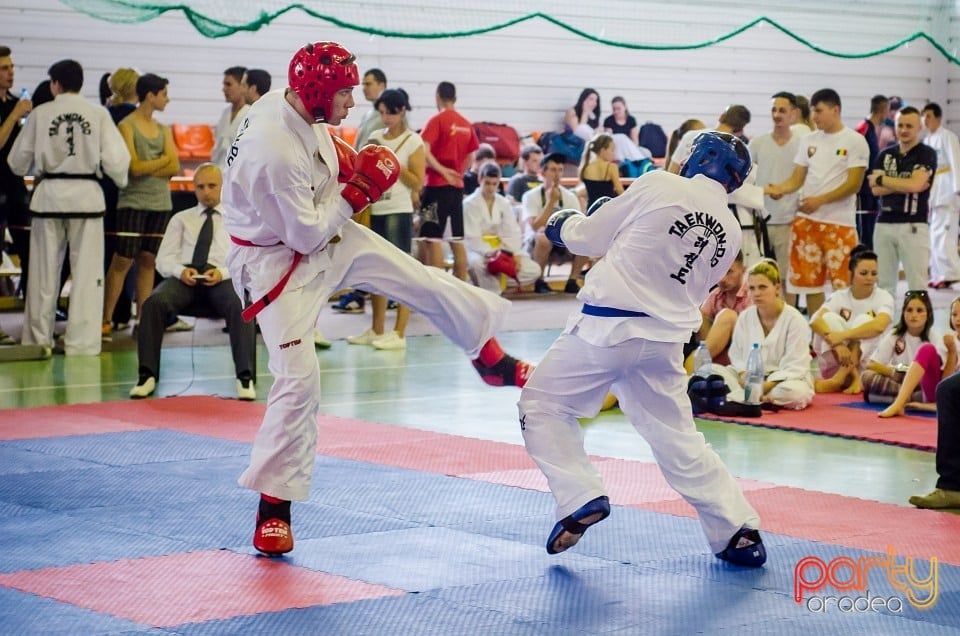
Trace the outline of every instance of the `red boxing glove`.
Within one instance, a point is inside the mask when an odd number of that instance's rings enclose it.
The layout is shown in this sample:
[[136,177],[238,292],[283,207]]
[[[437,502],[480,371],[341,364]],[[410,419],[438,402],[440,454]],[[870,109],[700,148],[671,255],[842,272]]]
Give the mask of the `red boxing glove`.
[[357,213],[380,198],[384,191],[388,190],[397,180],[400,174],[400,168],[399,161],[396,156],[389,148],[382,146],[368,145],[361,149],[357,155],[354,172],[348,181],[341,195]]
[[357,153],[347,142],[336,136],[332,136],[333,144],[336,152],[339,165],[338,183],[347,183],[353,175],[357,157]]

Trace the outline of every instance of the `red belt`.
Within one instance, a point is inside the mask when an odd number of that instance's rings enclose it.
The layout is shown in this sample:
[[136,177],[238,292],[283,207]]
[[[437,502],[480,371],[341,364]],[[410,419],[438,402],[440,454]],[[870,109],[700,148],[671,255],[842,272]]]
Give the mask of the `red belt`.
[[[284,289],[292,274],[303,257],[303,253],[295,252],[292,263],[287,271],[276,285],[271,289],[261,298],[244,309],[241,315],[245,322],[249,322],[253,320],[256,315],[272,302],[277,299]],[[233,243],[241,246],[254,247],[273,247],[259,245],[231,235],[230,238]]]

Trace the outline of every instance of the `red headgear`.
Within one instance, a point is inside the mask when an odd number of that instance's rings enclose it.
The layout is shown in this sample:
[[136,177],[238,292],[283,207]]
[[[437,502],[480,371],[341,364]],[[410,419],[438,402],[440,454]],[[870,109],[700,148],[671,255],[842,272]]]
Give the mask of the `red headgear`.
[[346,49],[339,44],[332,42],[317,42],[303,46],[292,58],[289,66],[288,77],[289,86],[294,91],[317,122],[326,121],[331,110],[334,96],[340,90],[360,84],[358,69],[355,63],[355,57]]

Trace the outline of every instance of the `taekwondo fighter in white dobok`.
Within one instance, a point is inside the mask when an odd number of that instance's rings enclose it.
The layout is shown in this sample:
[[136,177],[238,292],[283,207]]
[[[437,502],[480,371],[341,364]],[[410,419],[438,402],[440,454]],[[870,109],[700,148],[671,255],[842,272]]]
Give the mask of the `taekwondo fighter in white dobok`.
[[727,194],[742,185],[752,166],[745,144],[725,132],[701,133],[678,176],[661,170],[639,177],[626,191],[586,216],[574,210],[561,210],[551,215],[545,230],[547,238],[577,254],[598,258],[577,298],[584,302],[528,380],[519,400],[520,423],[528,452],[542,470],[556,499],[558,521],[547,539],[546,548],[551,555],[574,546],[588,527],[610,515],[609,502],[600,477],[584,452],[583,435],[577,418],[596,416],[608,391],[614,393],[628,419],[649,444],[668,483],[696,508],[712,551],[720,558],[742,566],[760,567],[767,557],[758,531],[760,519],[720,459],[695,428],[683,364],[683,345],[700,325],[699,306],[729,268],[741,246],[741,228],[727,206]]
[[33,168],[37,181],[30,204],[31,215],[30,258],[22,343],[53,346],[55,312],[61,286],[61,269],[68,246],[72,280],[69,317],[64,338],[64,353],[68,356],[95,356],[101,353],[100,317],[103,309],[103,276],[104,246],[103,223],[105,200],[98,178],[106,174],[121,188],[127,184],[130,155],[107,110],[82,98],[83,68],[77,61],[66,59],[53,64],[48,71],[55,100],[34,108],[9,154],[8,163],[15,174],[26,175]]
[[257,314],[274,379],[263,421],[254,443],[250,463],[238,483],[261,493],[253,544],[257,550],[272,557],[291,551],[294,543],[290,523],[290,501],[308,499],[315,456],[320,397],[320,370],[311,335],[321,307],[336,289],[355,288],[383,295],[419,311],[468,354],[487,384],[523,386],[532,367],[503,353],[493,336],[505,317],[510,302],[422,264],[364,226],[352,222],[350,218],[376,200],[398,179],[400,168],[396,157],[387,147],[368,145],[358,152],[328,133],[326,125],[339,125],[354,104],[352,90],[360,82],[354,56],[337,43],[319,42],[300,48],[289,64],[289,88],[266,94],[252,106],[227,157],[223,184],[224,222],[233,242],[226,262],[239,294],[247,290],[255,302],[244,311],[245,319]]

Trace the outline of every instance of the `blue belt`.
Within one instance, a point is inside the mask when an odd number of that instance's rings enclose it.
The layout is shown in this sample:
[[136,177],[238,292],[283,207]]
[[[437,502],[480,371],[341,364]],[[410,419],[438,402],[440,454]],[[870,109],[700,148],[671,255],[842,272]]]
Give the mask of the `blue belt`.
[[582,308],[582,313],[587,315],[603,317],[648,317],[649,315],[643,312],[607,307],[596,306],[588,304],[584,304]]

